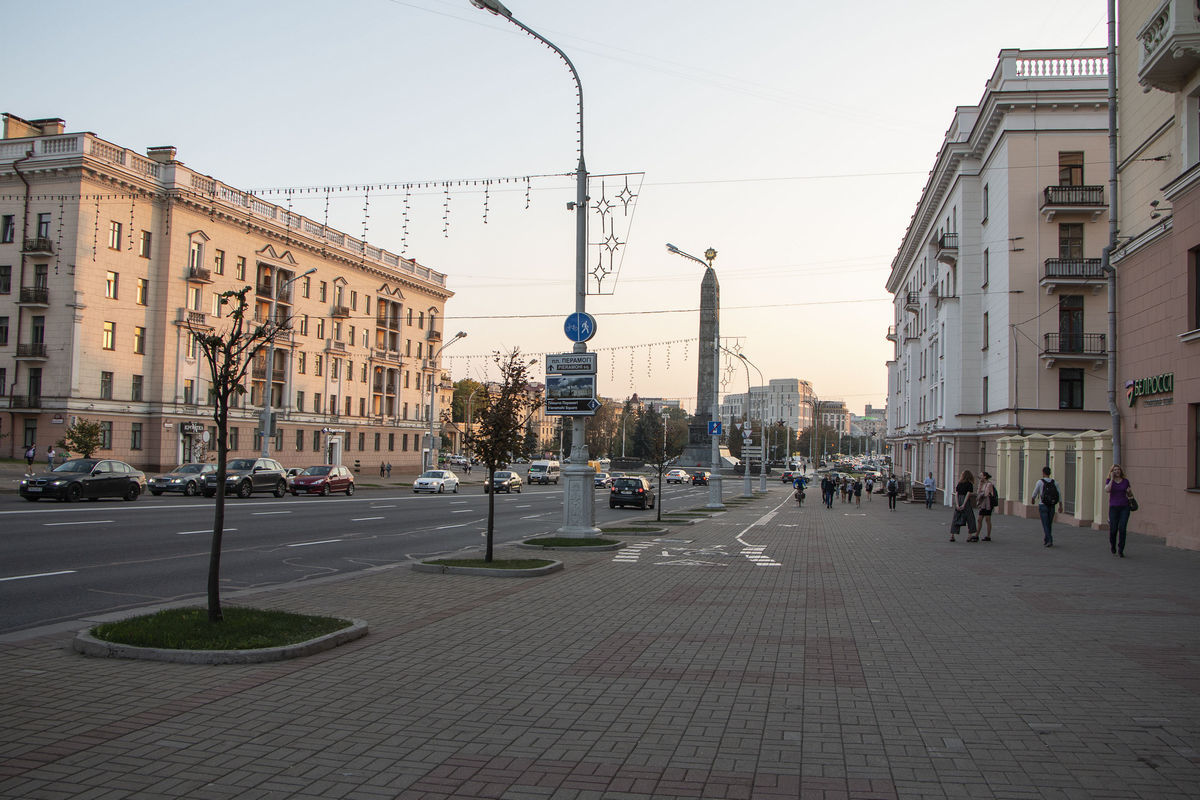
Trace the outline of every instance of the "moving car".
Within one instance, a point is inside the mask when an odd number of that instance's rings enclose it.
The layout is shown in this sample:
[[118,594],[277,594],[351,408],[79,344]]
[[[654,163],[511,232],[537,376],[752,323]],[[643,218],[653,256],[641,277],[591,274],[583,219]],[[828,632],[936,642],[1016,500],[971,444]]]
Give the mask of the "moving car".
[[668,484],[673,483],[680,484],[691,479],[687,471],[682,469],[673,469],[665,474],[665,479]]
[[797,478],[803,476],[803,471],[796,469],[786,470],[781,474],[781,483],[792,483]]
[[609,488],[612,479],[608,472],[596,472],[594,476],[594,488]]
[[706,470],[696,470],[691,472],[691,481],[693,486],[708,485],[711,473]]
[[294,497],[302,493],[327,496],[334,492],[344,492],[348,497],[355,493],[355,484],[353,476],[345,466],[323,465],[315,465],[306,468],[298,475],[291,479],[290,490]]
[[498,493],[503,492],[510,493],[514,491],[521,493],[523,483],[521,477],[515,472],[508,470],[499,470],[494,473],[492,483],[485,482],[483,487],[485,493],[493,490]]
[[[225,495],[235,494],[240,498],[248,498],[255,492],[272,492],[275,497],[283,497],[287,491],[286,470],[279,462],[272,458],[237,458],[228,461],[226,469]],[[204,494],[207,498],[215,496],[217,489],[217,477],[215,471],[205,476]]]
[[449,488],[452,492],[458,493],[460,480],[456,474],[448,470],[435,469],[425,471],[413,482],[413,492],[443,493]]
[[39,500],[43,497],[54,497],[66,502],[73,502],[82,498],[119,497],[128,501],[137,500],[146,485],[145,474],[124,462],[108,459],[85,458],[68,460],[51,471],[24,477],[19,484],[19,494],[30,502]]
[[180,492],[186,496],[193,496],[199,493],[202,489],[206,474],[216,472],[216,465],[209,463],[186,463],[178,466],[168,473],[154,476],[148,480],[148,488],[153,495],[158,496],[165,492]]
[[610,490],[609,503],[610,508],[628,505],[635,505],[643,509],[650,509],[654,507],[655,497],[651,483],[644,477],[628,477],[615,478]]
[[561,466],[558,461],[548,460],[532,462],[527,472],[528,481],[531,485],[537,483],[545,485],[551,483],[558,484],[561,472]]

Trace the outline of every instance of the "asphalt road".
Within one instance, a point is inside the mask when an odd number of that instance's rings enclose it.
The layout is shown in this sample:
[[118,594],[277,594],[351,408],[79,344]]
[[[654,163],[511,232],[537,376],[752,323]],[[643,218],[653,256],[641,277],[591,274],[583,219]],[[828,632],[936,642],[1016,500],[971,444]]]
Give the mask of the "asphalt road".
[[[85,616],[205,595],[213,518],[213,499],[144,495],[133,503],[110,499],[72,504],[52,502],[30,503],[12,494],[0,496],[0,634],[74,620]],[[360,489],[354,496],[275,498],[268,494],[227,499],[221,570],[223,592],[269,586],[480,547],[485,543],[488,496],[475,484],[457,494],[415,495],[409,491]],[[496,495],[495,542],[499,543],[552,533],[562,522],[562,487],[525,486],[523,493]],[[664,486],[664,508],[679,510],[703,505],[707,499],[706,487]],[[595,492],[597,522],[654,514],[633,509],[608,509],[605,492]]]

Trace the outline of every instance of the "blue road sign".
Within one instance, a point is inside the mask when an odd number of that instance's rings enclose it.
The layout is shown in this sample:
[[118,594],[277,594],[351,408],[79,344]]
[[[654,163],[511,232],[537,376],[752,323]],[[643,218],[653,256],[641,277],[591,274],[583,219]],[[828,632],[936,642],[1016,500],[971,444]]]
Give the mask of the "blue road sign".
[[722,435],[722,421],[708,421],[708,431],[709,435]]
[[564,326],[564,330],[567,338],[574,342],[586,342],[594,336],[596,331],[596,319],[585,312],[575,312],[567,317]]

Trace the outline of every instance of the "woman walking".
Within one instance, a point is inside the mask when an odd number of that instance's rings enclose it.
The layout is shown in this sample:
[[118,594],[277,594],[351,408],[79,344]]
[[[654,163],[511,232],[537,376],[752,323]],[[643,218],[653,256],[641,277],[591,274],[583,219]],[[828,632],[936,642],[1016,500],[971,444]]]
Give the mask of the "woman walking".
[[992,523],[992,513],[997,504],[998,496],[990,473],[981,470],[981,481],[978,493],[979,523],[980,533],[984,533],[986,527],[986,535],[983,536],[982,541],[991,541]]
[[1114,464],[1111,468],[1104,487],[1109,496],[1109,531],[1110,549],[1113,554],[1123,558],[1126,541],[1126,530],[1131,510],[1130,501],[1133,497],[1131,486],[1120,465]]
[[968,542],[978,542],[978,537],[976,523],[973,510],[974,495],[973,474],[968,470],[964,470],[955,488],[954,514],[951,526],[950,541],[954,543],[956,534],[963,525],[967,526],[969,533]]

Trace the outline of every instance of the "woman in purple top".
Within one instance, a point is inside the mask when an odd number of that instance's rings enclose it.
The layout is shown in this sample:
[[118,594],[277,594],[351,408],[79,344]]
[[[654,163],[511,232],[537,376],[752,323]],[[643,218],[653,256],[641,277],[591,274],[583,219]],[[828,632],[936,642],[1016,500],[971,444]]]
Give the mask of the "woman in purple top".
[[1126,530],[1131,510],[1129,500],[1132,496],[1131,486],[1120,465],[1114,464],[1111,469],[1104,488],[1109,495],[1109,536],[1111,553],[1123,558],[1126,539]]

